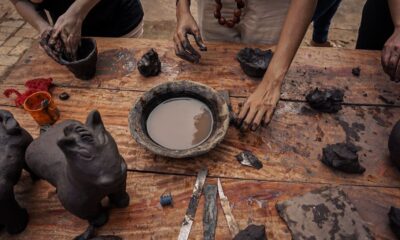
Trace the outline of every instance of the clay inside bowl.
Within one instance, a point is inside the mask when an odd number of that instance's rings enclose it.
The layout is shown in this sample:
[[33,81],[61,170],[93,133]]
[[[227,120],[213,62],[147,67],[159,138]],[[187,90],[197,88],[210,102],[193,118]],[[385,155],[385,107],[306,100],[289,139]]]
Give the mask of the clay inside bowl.
[[98,54],[97,49],[96,41],[91,38],[82,38],[77,53],[77,60],[71,60],[67,57],[63,55],[60,60],[63,65],[66,65],[69,70],[78,78],[84,80],[88,80],[94,77],[95,73],[96,73],[97,55]]
[[[229,125],[229,114],[228,107],[224,99],[214,90],[208,86],[189,81],[174,81],[160,84],[147,92],[137,100],[130,112],[129,119],[130,130],[133,137],[137,142],[152,152],[158,155],[175,158],[195,157],[208,152],[223,140]],[[162,105],[171,101],[182,100],[190,102],[185,103],[196,108],[204,104],[209,110],[212,117],[211,122],[211,133],[203,132],[198,143],[194,142],[192,146],[186,145],[179,149],[173,149],[175,142],[182,142],[180,138],[182,133],[170,134],[171,144],[154,141],[148,131],[149,116],[156,113],[158,108]],[[177,114],[198,114],[195,112],[192,113],[187,107],[186,111],[177,112]],[[202,116],[208,118],[205,110]],[[211,121],[207,120],[203,122],[209,123]],[[165,121],[164,126],[169,126]],[[183,110],[184,106],[178,106]],[[161,124],[163,121],[159,119]]]

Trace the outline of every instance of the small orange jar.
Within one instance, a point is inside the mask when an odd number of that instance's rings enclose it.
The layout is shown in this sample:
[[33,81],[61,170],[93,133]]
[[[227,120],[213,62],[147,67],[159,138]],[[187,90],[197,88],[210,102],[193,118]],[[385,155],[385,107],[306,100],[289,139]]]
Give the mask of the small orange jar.
[[60,117],[60,113],[50,94],[44,91],[34,93],[28,97],[27,97],[23,105],[24,109],[29,112],[33,119],[41,126],[54,124]]

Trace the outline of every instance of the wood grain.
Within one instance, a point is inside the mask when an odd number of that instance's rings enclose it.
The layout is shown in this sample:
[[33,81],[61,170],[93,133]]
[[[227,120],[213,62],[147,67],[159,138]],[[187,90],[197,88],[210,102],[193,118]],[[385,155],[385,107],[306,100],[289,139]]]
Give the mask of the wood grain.
[[[26,80],[38,77],[52,77],[58,86],[118,89],[144,91],[164,81],[188,79],[204,83],[219,90],[229,90],[232,95],[246,97],[256,88],[259,82],[248,77],[244,74],[235,58],[236,54],[245,45],[224,43],[209,43],[207,52],[203,53],[201,63],[194,65],[181,60],[175,56],[171,41],[128,39],[113,39],[97,38],[99,51],[98,74],[92,81],[79,81],[64,67],[59,65],[49,58],[36,44],[23,56],[6,80],[6,84],[17,84],[22,85]],[[342,49],[314,48],[300,48],[287,75],[283,85],[281,99],[304,100],[304,95],[315,87],[324,88],[336,87],[345,90],[345,102],[355,104],[369,104],[388,105],[379,98],[382,96],[400,107],[400,85],[390,81],[383,71],[380,62],[380,52]],[[155,48],[158,52],[162,61],[162,72],[158,77],[146,78],[142,77],[136,69],[136,62],[149,48]],[[361,77],[352,76],[351,69],[358,66],[361,68]]]
[[[130,207],[123,209],[111,209],[109,222],[99,230],[99,234],[115,234],[127,239],[176,239],[190,198],[196,177],[188,176],[160,175],[148,173],[129,172],[128,176],[127,189],[131,197]],[[326,185],[284,183],[230,179],[222,179],[223,188],[232,206],[233,213],[241,229],[245,228],[250,223],[266,225],[268,239],[291,239],[289,231],[278,215],[275,206],[276,202],[288,199]],[[0,231],[0,239],[23,240],[46,240],[50,239],[69,240],[83,231],[87,225],[85,221],[79,219],[63,209],[56,195],[55,189],[42,180],[33,184],[26,173],[16,188],[17,198],[21,205],[27,208],[30,214],[30,222],[24,233],[12,237]],[[378,239],[395,239],[390,229],[387,214],[391,205],[397,204],[400,197],[400,189],[372,187],[343,186],[344,191],[348,194],[363,219]],[[202,220],[203,216],[204,196],[202,196],[189,239],[202,239],[203,235]],[[216,234],[216,239],[230,239],[230,233],[218,198],[218,216]],[[167,191],[173,195],[174,203],[173,207],[162,208],[159,203],[159,196]],[[216,178],[207,178],[207,183],[216,184]]]
[[[137,144],[130,135],[128,127],[128,113],[134,102],[141,94],[134,91],[129,91],[97,89],[61,88],[56,87],[53,92],[58,106],[61,111],[61,119],[75,119],[83,121],[91,110],[97,109],[101,112],[105,125],[117,141],[120,151],[127,162],[129,169],[134,170],[179,174],[195,175],[198,169],[204,166],[208,166],[210,176],[230,177],[234,178],[297,182],[353,184],[371,186],[383,186],[400,187],[399,172],[389,159],[389,154],[387,148],[387,141],[391,128],[400,117],[400,108],[346,106],[337,114],[320,114],[307,109],[306,104],[297,102],[280,102],[272,121],[268,128],[262,128],[256,132],[251,132],[244,134],[234,128],[230,127],[224,141],[218,147],[207,154],[198,158],[178,160],[156,156]],[[352,175],[331,170],[320,162],[323,146],[348,140],[361,148],[359,154],[362,164],[368,170],[362,175]],[[251,150],[263,163],[264,167],[258,170],[240,165],[234,156],[245,150]],[[19,108],[3,107],[12,111],[21,125],[29,130],[35,137],[39,133],[39,129],[28,114]],[[67,92],[72,97],[67,101],[61,101],[56,97],[63,92]],[[231,98],[235,110],[242,98]],[[0,88],[10,86],[2,85]]]

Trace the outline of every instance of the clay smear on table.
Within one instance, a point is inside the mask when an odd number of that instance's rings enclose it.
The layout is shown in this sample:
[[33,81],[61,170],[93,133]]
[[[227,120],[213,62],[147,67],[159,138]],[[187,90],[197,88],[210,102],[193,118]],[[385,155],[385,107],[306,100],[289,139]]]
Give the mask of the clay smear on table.
[[146,123],[148,134],[153,141],[166,148],[176,150],[183,150],[192,148],[199,145],[208,139],[211,134],[213,126],[213,119],[212,114],[207,105],[200,101],[192,98],[181,97],[179,98],[172,98],[165,101],[158,105],[149,115]]

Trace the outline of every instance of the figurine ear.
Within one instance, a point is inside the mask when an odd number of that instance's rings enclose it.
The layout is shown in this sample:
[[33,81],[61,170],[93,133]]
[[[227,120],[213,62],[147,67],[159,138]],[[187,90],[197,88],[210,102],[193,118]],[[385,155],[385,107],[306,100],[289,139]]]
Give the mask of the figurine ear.
[[18,123],[14,118],[12,114],[9,112],[4,111],[0,111],[0,120],[7,134],[14,135],[16,135],[20,133],[21,131],[20,127]]
[[64,154],[68,156],[70,153],[74,152],[75,146],[76,148],[76,141],[74,137],[63,137],[57,141],[57,144],[64,153]]
[[97,110],[95,110],[90,113],[89,114],[86,121],[86,125],[92,129],[96,131],[96,130],[100,130],[105,131],[104,125],[100,114]]

